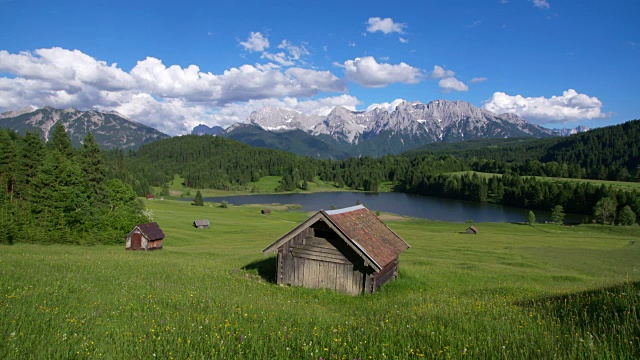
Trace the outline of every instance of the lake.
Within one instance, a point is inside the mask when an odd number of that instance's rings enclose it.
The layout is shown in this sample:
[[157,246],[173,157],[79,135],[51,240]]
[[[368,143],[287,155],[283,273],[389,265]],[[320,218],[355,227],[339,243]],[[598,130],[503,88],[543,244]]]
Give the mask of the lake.
[[[298,204],[302,206],[301,211],[317,211],[321,209],[328,210],[333,207],[338,208],[353,206],[360,203],[373,211],[377,210],[412,217],[451,222],[464,222],[469,219],[474,222],[526,222],[528,210],[520,208],[510,207],[500,205],[460,200],[439,198],[394,192],[384,193],[340,192],[321,192],[308,194],[274,194],[231,196],[205,198],[204,201],[215,202],[226,201],[232,205],[253,204]],[[550,211],[534,210],[538,222],[543,222],[550,219]],[[567,214],[565,222],[580,222],[581,216],[579,215]]]

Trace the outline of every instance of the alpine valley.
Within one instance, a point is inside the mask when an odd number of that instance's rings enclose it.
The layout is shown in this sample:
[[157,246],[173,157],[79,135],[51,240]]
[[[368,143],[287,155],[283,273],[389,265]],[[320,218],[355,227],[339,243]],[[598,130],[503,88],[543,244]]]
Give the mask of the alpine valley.
[[150,127],[131,120],[116,112],[82,111],[74,109],[56,109],[48,106],[40,109],[27,107],[17,111],[0,113],[0,128],[10,129],[22,134],[28,131],[38,131],[46,142],[50,137],[54,128],[59,124],[64,125],[74,146],[79,146],[86,135],[90,131],[94,137],[97,144],[104,149],[132,149],[153,141],[169,137],[169,136]]
[[353,156],[382,156],[388,154],[397,154],[429,143],[444,142],[455,142],[480,139],[526,137],[542,138],[557,135],[552,130],[532,124],[513,114],[496,114],[462,101],[437,100],[426,104],[418,102],[402,102],[392,112],[379,108],[362,112],[355,112],[342,107],[336,107],[326,116],[308,115],[292,110],[277,108],[266,108],[253,112],[245,123],[236,123],[220,135],[252,145],[279,149],[317,158],[343,158]]

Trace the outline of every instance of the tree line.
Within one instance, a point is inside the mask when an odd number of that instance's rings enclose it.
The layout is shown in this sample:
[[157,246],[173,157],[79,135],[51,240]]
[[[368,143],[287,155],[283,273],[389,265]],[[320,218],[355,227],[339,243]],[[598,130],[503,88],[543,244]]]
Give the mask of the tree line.
[[[306,188],[316,177],[335,186],[367,191],[378,191],[382,183],[390,183],[395,190],[433,196],[463,199],[482,202],[488,201],[525,208],[549,210],[559,204],[568,212],[594,216],[594,207],[601,198],[616,198],[616,214],[627,206],[636,214],[640,213],[639,195],[637,191],[627,191],[580,182],[561,181],[557,182],[538,180],[531,176],[550,176],[584,178],[589,172],[575,163],[542,162],[538,160],[528,160],[522,163],[514,163],[498,160],[459,157],[448,154],[438,154],[415,152],[404,155],[389,155],[378,158],[366,157],[337,160],[318,160],[277,150],[252,147],[233,140],[220,137],[189,135],[155,142],[141,147],[138,151],[129,153],[124,159],[124,168],[129,169],[129,181],[134,189],[140,184],[166,185],[176,173],[184,177],[186,186],[194,188],[239,189],[248,190],[249,183],[257,181],[264,176],[281,176],[282,180],[274,191],[289,191]],[[490,177],[454,174],[462,171],[478,171],[502,175]]]
[[45,145],[37,132],[28,132],[23,136],[9,130],[0,130],[0,243],[28,242],[39,243],[109,244],[123,242],[125,236],[135,224],[148,221],[143,205],[130,185],[114,177],[115,171],[108,166],[105,158],[90,132],[85,138],[81,149],[74,148],[64,126],[58,124],[53,131],[50,139]]

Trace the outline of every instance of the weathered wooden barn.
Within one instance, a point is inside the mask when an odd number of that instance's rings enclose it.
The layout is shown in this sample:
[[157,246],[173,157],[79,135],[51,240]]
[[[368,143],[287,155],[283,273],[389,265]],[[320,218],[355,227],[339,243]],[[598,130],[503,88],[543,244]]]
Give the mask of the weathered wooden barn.
[[469,226],[471,227],[467,228],[466,233],[469,234],[476,234],[478,233],[478,229],[474,226]]
[[196,228],[203,229],[209,228],[210,225],[209,220],[203,219],[205,220],[196,220],[194,221],[194,225]]
[[277,262],[276,279],[277,283],[314,288],[327,288],[351,294],[372,293],[379,287],[398,276],[398,255],[411,246],[384,224],[378,217],[363,206],[358,206],[328,211],[320,211],[263,250],[265,254],[277,252]]
[[154,223],[137,224],[127,236],[126,241],[126,250],[151,250],[162,249],[163,245],[162,243],[165,235],[157,223],[153,222]]

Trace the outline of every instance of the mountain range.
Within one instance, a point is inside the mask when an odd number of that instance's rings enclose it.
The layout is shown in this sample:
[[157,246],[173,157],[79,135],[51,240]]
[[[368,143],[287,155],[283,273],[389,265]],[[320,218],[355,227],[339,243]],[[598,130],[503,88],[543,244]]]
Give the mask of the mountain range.
[[67,109],[57,109],[50,107],[39,108],[27,107],[17,111],[0,113],[0,127],[10,129],[20,133],[37,130],[46,142],[56,125],[60,124],[64,125],[74,146],[80,146],[85,136],[90,130],[97,144],[104,149],[127,149],[136,148],[146,143],[165,138],[171,137],[152,128],[129,119],[116,112],[82,111],[71,108]]
[[[399,153],[428,144],[483,139],[502,139],[507,138],[564,136],[588,130],[584,128],[552,130],[532,124],[513,114],[495,114],[462,101],[435,100],[427,104],[416,102],[402,102],[392,111],[380,108],[367,111],[352,111],[342,107],[335,107],[327,116],[307,115],[294,110],[278,108],[263,108],[252,113],[244,123],[236,123],[225,130],[218,126],[210,127],[201,123],[193,129],[192,134],[201,135],[217,135],[240,141],[253,146],[274,148],[316,158],[340,159],[355,156],[380,156]],[[82,111],[74,109],[36,108],[29,107],[19,110],[0,114],[0,127],[23,133],[28,130],[37,130],[46,142],[57,123],[64,124],[74,145],[79,146],[87,132],[91,131],[99,145],[104,149],[129,149],[170,136],[131,120],[116,112]]]
[[[343,107],[336,107],[327,116],[307,115],[293,110],[267,107],[252,113],[245,123],[232,125],[220,135],[253,145],[270,147],[319,158],[332,158],[350,156],[377,156],[400,153],[428,143],[441,142],[451,142],[489,138],[533,137],[538,138],[556,136],[552,130],[530,123],[514,114],[496,114],[462,101],[437,100],[426,104],[418,102],[402,102],[392,112],[379,108],[363,112],[351,111]],[[291,131],[295,131],[297,142],[303,144],[312,143],[311,149],[301,146],[291,149]]]

